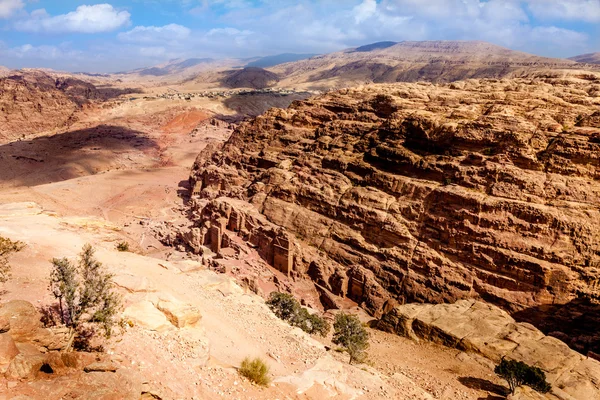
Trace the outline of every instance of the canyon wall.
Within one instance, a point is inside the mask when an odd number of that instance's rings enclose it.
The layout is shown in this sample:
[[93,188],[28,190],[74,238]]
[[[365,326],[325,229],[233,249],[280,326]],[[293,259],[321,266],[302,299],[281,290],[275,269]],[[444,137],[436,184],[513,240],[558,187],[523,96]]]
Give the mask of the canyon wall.
[[257,249],[266,261],[295,279],[311,278],[326,299],[349,297],[377,316],[395,302],[452,302],[465,298],[480,298],[514,312],[544,304],[564,304],[578,298],[596,299],[600,272],[600,186],[599,182],[600,134],[600,79],[590,76],[567,79],[472,80],[444,85],[421,83],[374,85],[340,91],[293,104],[287,109],[274,109],[240,126],[222,147],[210,147],[198,156],[191,175],[192,198],[190,214],[194,225],[184,240],[199,253],[205,245],[218,253],[222,247],[222,230],[237,232],[238,236]]

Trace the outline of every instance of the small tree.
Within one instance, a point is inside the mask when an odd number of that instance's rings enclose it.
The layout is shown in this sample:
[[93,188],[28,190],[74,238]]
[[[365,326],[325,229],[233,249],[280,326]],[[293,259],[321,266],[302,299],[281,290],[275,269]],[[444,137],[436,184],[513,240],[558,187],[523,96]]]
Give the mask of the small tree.
[[523,362],[512,360],[508,360],[503,358],[500,363],[495,367],[494,372],[499,376],[506,380],[509,385],[510,390],[514,395],[516,388],[521,386],[526,385],[541,393],[548,393],[551,389],[551,385],[546,380],[545,373],[539,368],[531,366]]
[[17,241],[13,241],[7,238],[0,236],[0,283],[6,282],[10,276],[10,265],[8,262],[8,256],[12,253],[18,252],[23,249],[24,243]]
[[247,357],[242,362],[238,372],[252,382],[261,386],[268,386],[270,382],[270,379],[268,375],[270,369],[266,363],[259,358],[251,359]]
[[266,303],[276,316],[286,321],[291,325],[298,327],[310,334],[318,334],[324,337],[328,334],[330,327],[329,323],[323,318],[315,314],[310,314],[306,308],[301,307],[300,303],[290,294],[277,292],[272,292],[269,299]]
[[291,321],[297,318],[301,308],[299,304],[292,295],[287,293],[275,292],[271,292],[269,299],[266,303],[269,307],[275,314],[277,317],[286,321]]
[[366,350],[369,346],[368,339],[369,339],[369,335],[358,318],[352,315],[346,314],[342,312],[336,315],[334,326],[333,343],[337,344],[343,347],[350,357],[350,365],[354,362],[362,362],[366,357]]
[[117,294],[112,291],[112,281],[113,275],[105,271],[101,263],[95,259],[93,247],[86,243],[80,255],[78,264],[74,265],[66,258],[52,260],[52,269],[50,277],[50,290],[59,303],[60,316],[62,323],[70,328],[70,335],[66,350],[70,350],[74,340],[85,325],[94,325],[102,328],[106,337],[110,336],[113,328],[117,323],[116,316],[120,308],[120,300]]

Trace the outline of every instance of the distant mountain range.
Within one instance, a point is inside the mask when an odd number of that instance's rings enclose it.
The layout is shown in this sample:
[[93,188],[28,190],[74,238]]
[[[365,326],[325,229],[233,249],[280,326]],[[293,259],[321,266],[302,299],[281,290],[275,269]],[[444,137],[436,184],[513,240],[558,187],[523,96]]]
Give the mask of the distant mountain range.
[[580,68],[578,64],[571,60],[548,58],[508,49],[485,42],[471,41],[428,41],[424,42],[381,42],[315,57],[305,60],[279,65],[269,69],[281,77],[281,85],[300,85],[308,82],[324,87],[334,87],[373,82],[377,83],[402,81],[409,82],[415,81],[448,82],[472,78],[498,78],[514,76],[522,76],[535,70]]
[[286,63],[298,61],[310,58],[316,56],[316,54],[305,54],[286,53],[282,54],[263,57],[249,63],[244,66],[247,67],[252,67],[267,68]]
[[166,63],[157,66],[145,68],[141,68],[130,71],[117,73],[118,75],[123,74],[136,74],[140,76],[153,76],[158,77],[162,76],[180,74],[191,68],[212,63],[216,61],[211,58],[192,58],[183,60],[179,59],[172,60]]
[[[475,41],[438,41],[404,42],[384,41],[321,55],[288,53],[248,59],[220,59],[204,58],[174,59],[159,65],[109,75],[97,74],[78,74],[78,78],[118,79],[123,83],[148,82],[154,85],[185,83],[191,89],[224,87],[235,88],[261,88],[274,86],[295,87],[302,89],[326,89],[372,83],[425,81],[434,82],[449,82],[473,78],[497,78],[527,76],[533,73],[567,70],[584,69],[600,72],[600,65],[595,68],[594,63],[600,64],[600,53],[582,55],[568,59],[548,58],[509,49],[485,42]],[[7,68],[1,68],[0,77],[11,72]]]
[[572,57],[569,59],[580,63],[583,63],[600,64],[600,52],[596,52],[598,53],[590,53]]

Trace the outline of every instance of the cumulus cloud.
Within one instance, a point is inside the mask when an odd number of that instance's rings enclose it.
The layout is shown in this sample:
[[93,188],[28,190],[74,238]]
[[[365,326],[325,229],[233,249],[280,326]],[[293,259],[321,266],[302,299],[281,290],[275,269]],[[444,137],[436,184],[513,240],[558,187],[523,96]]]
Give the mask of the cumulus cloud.
[[118,38],[123,41],[133,43],[143,43],[174,42],[180,42],[185,40],[191,35],[191,30],[184,26],[176,24],[171,24],[163,26],[135,26],[132,30],[118,34]]
[[528,6],[532,13],[538,18],[556,20],[564,20],[583,21],[593,23],[600,22],[600,0],[528,0]]
[[6,19],[11,17],[16,14],[19,10],[23,9],[25,5],[22,0],[0,0],[0,19]]
[[130,24],[130,13],[126,11],[119,11],[109,4],[98,4],[96,5],[84,5],[80,6],[74,11],[66,14],[51,16],[43,9],[33,11],[28,19],[20,21],[14,25],[16,29],[29,32],[66,33],[93,33],[110,32]]

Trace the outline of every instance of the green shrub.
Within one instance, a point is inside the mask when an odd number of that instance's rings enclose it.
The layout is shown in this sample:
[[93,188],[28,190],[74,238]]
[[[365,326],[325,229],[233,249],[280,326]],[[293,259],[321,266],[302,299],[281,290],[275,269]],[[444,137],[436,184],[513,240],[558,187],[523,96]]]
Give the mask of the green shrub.
[[523,362],[512,360],[501,359],[503,360],[495,367],[494,372],[499,376],[506,380],[509,385],[511,393],[514,393],[515,389],[520,386],[526,385],[539,392],[546,393],[551,390],[551,385],[546,380],[545,373],[539,368],[531,366]]
[[293,326],[295,326],[310,334],[318,334],[324,337],[328,334],[330,327],[329,323],[323,318],[315,314],[310,314],[307,309],[302,307],[296,299],[291,294],[276,292],[272,292],[266,303],[276,316],[286,321]]
[[289,322],[296,318],[301,309],[300,305],[293,296],[287,293],[276,292],[272,292],[267,302],[266,303],[269,307],[275,314],[279,318]]
[[323,337],[326,337],[329,332],[331,327],[329,323],[323,318],[315,314],[310,314],[308,317],[308,322],[310,325],[310,330],[304,330],[311,334],[318,334]]
[[369,335],[358,318],[352,315],[346,314],[342,312],[335,317],[334,328],[333,343],[340,345],[350,355],[350,365],[354,362],[363,362],[366,358],[366,350],[369,346]]
[[81,338],[83,333],[89,336],[89,331],[94,327],[103,328],[105,336],[110,337],[113,328],[118,322],[116,318],[121,306],[119,297],[112,291],[113,275],[107,272],[102,265],[94,256],[94,249],[87,243],[83,248],[77,266],[65,258],[52,260],[52,267],[49,287],[53,295],[58,301],[61,322],[70,329],[70,336],[66,351],[70,350],[74,341]]
[[239,369],[239,374],[245,377],[252,382],[258,385],[263,386],[268,386],[270,383],[269,372],[269,368],[264,361],[259,358],[255,358],[252,360],[248,357],[243,360]]
[[13,241],[7,238],[0,236],[0,283],[6,282],[10,276],[10,265],[8,262],[8,256],[12,253],[18,252],[24,248],[24,243],[17,241]]
[[129,244],[126,242],[121,242],[117,244],[117,250],[121,252],[128,252],[129,250]]

